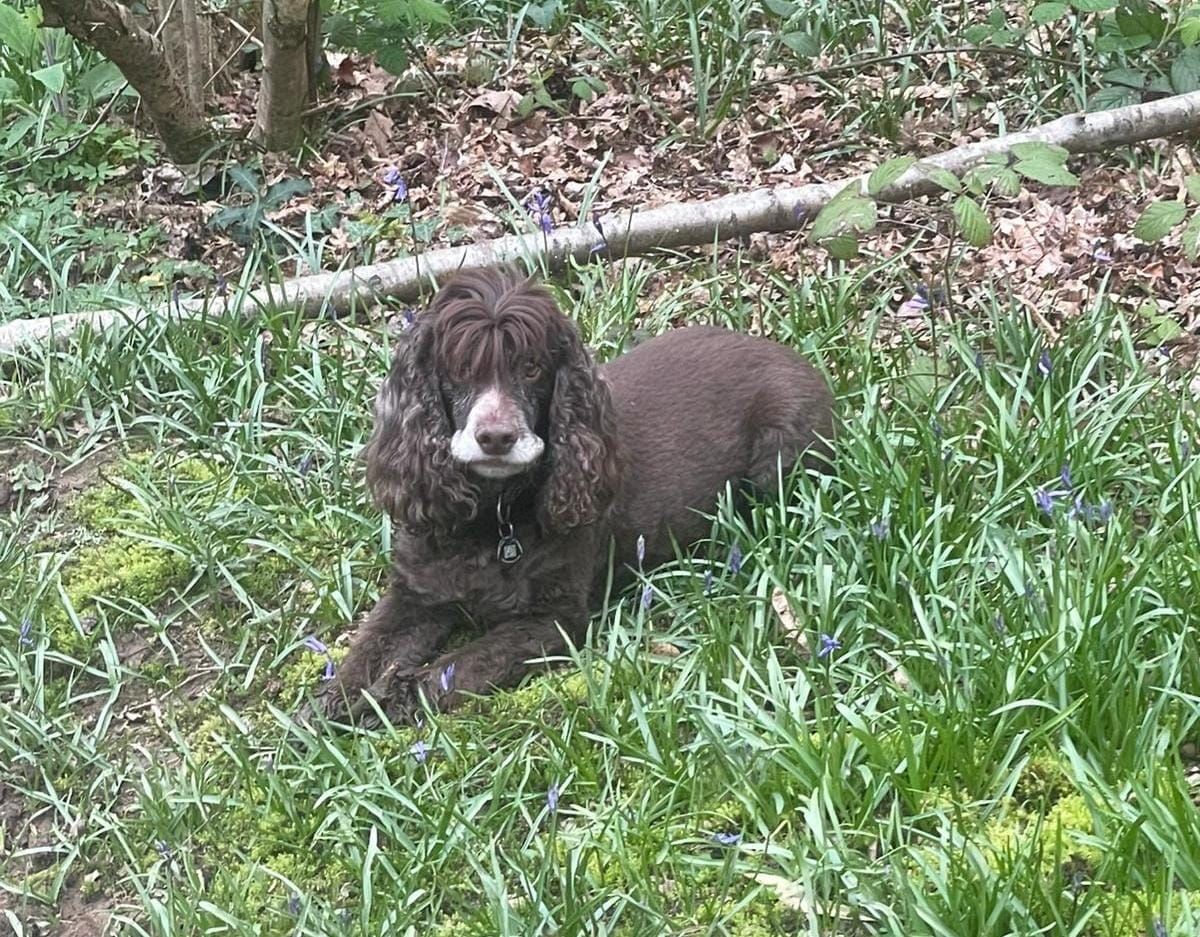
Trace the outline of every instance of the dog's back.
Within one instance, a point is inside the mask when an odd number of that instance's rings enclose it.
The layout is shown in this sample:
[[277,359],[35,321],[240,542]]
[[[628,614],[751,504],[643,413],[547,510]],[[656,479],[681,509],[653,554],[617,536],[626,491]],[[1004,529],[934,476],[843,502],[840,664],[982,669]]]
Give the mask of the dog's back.
[[833,436],[832,396],[823,377],[791,349],[772,341],[712,327],[693,327],[676,330],[650,340],[605,366],[601,372],[611,388],[627,467],[613,520],[618,561],[631,562],[638,535],[646,537],[646,566],[672,556],[671,533],[683,545],[707,535],[709,526],[698,512],[711,513],[727,482],[749,481],[768,490],[774,486],[780,455],[786,472],[805,450],[827,452],[824,442]]

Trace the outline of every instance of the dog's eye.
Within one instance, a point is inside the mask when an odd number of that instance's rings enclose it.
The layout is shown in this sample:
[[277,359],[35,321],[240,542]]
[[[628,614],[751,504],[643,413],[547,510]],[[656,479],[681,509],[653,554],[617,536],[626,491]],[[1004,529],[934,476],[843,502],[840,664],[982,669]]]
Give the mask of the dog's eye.
[[531,361],[525,364],[523,370],[522,375],[525,381],[530,382],[535,382],[542,376],[543,370],[541,366],[536,362]]

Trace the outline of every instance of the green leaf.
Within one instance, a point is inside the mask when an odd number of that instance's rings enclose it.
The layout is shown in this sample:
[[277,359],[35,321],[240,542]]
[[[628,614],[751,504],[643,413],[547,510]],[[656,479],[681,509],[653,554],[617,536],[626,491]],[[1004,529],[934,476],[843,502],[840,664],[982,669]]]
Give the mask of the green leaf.
[[839,235],[822,240],[821,244],[835,259],[844,260],[850,260],[858,255],[858,239],[851,235]]
[[29,58],[37,49],[37,30],[33,23],[19,11],[4,3],[0,3],[0,46],[4,46],[22,58]]
[[1136,312],[1137,316],[1146,320],[1150,329],[1141,338],[1157,346],[1165,341],[1178,337],[1184,330],[1176,320],[1162,313],[1157,302],[1152,299],[1148,299],[1139,306]]
[[1117,4],[1117,0],[1070,0],[1072,6],[1076,9],[1082,12],[1103,12],[1114,8]]
[[1140,70],[1124,67],[1119,67],[1103,71],[1102,76],[1103,80],[1108,83],[1128,86],[1132,88],[1141,89],[1146,85],[1146,74]]
[[1038,25],[1044,25],[1055,21],[1063,17],[1068,12],[1068,4],[1064,2],[1043,2],[1035,5],[1030,14],[1031,21]]
[[13,148],[38,122],[38,117],[26,115],[16,119],[9,127],[4,139],[3,148],[8,149]]
[[807,58],[815,58],[820,52],[820,43],[816,38],[806,32],[794,31],[781,35],[779,41],[798,55]]
[[766,0],[765,5],[768,11],[776,16],[786,19],[792,16],[798,10],[798,5],[790,0]]
[[963,195],[954,201],[952,210],[960,231],[966,239],[972,246],[982,247],[992,242],[992,227],[988,218],[979,205],[969,196]]
[[1116,11],[1115,20],[1122,35],[1129,37],[1148,36],[1155,41],[1161,40],[1166,31],[1167,23],[1159,12],[1143,2],[1131,3],[1126,2]]
[[832,199],[817,215],[809,235],[813,242],[822,243],[828,239],[849,233],[862,234],[871,231],[877,222],[877,209],[875,201],[857,194],[853,183]]
[[451,15],[444,5],[436,0],[408,0],[412,18],[419,22],[427,24],[450,24],[452,20]]
[[1181,237],[1181,244],[1184,254],[1194,264],[1200,256],[1200,211],[1194,213],[1183,230]]
[[1152,243],[1160,240],[1186,216],[1186,208],[1183,202],[1175,200],[1155,201],[1148,205],[1134,226],[1132,234],[1144,241]]
[[983,45],[989,42],[993,37],[994,30],[991,26],[983,24],[976,24],[966,28],[963,33],[965,39],[972,44],[977,45]]
[[1200,89],[1200,48],[1192,47],[1183,50],[1172,64],[1170,71],[1170,83],[1173,91],[1178,94],[1189,93]]
[[892,184],[904,174],[916,161],[915,157],[909,156],[903,156],[886,161],[870,173],[867,183],[867,187],[870,194],[875,195]]
[[1184,16],[1179,23],[1177,28],[1177,32],[1181,42],[1186,46],[1190,46],[1200,41],[1200,13],[1193,12]]
[[1017,172],[1010,168],[1006,168],[998,172],[994,183],[996,194],[1006,198],[1014,198],[1020,193],[1021,187],[1020,177]]
[[560,5],[559,0],[549,0],[543,3],[532,3],[527,6],[527,16],[534,25],[543,30],[549,30],[552,26],[556,17],[560,11]]
[[310,181],[300,178],[287,178],[273,184],[268,188],[263,198],[263,203],[267,210],[274,210],[293,198],[311,192],[312,187]]
[[1029,142],[1014,144],[1011,150],[1014,157],[1019,160],[1027,160],[1050,161],[1060,165],[1065,164],[1070,154],[1065,148],[1052,144],[1040,142]]
[[60,62],[31,72],[31,77],[38,81],[52,93],[61,93],[65,84],[65,70],[64,63]]
[[410,53],[404,46],[397,44],[387,44],[377,48],[375,52],[376,63],[386,71],[393,75],[400,76],[407,70],[411,61]]
[[1200,202],[1200,174],[1191,174],[1184,178],[1185,188],[1189,196],[1195,201]]
[[956,194],[962,192],[962,184],[958,177],[946,169],[925,163],[919,163],[918,167],[927,178],[946,191]]
[[1140,99],[1138,92],[1125,87],[1113,86],[1100,89],[1088,99],[1089,110],[1106,110],[1138,103]]
[[250,194],[257,195],[259,190],[259,179],[256,172],[240,165],[230,166],[226,173],[230,180],[239,187]]

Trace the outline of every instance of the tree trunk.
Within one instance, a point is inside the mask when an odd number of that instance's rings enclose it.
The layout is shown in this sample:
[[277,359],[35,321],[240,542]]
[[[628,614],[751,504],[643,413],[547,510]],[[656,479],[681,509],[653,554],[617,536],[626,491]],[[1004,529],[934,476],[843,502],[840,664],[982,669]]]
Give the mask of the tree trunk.
[[308,103],[310,64],[308,60],[310,0],[263,0],[263,72],[258,104],[254,138],[269,151],[279,151],[297,147],[303,140],[303,113]]
[[115,0],[41,0],[44,25],[61,27],[78,40],[100,52],[115,64],[129,83],[138,93],[171,159],[180,164],[194,164],[203,157],[212,141],[212,135],[202,108],[192,101],[183,84],[172,69],[162,43],[152,34],[137,24],[130,10]]

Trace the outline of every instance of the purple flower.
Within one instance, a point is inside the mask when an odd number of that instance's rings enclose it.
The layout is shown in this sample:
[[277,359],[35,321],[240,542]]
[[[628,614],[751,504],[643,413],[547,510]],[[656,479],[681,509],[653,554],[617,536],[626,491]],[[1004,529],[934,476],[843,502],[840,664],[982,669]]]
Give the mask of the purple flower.
[[711,595],[714,583],[714,575],[711,568],[705,571],[703,590],[704,595],[707,596]]
[[418,740],[410,747],[409,751],[414,757],[417,763],[424,763],[428,755],[428,747],[423,740]]
[[227,281],[225,277],[218,272],[216,275],[216,292],[219,297],[224,297],[227,293]]
[[1037,367],[1040,374],[1044,377],[1049,377],[1052,371],[1052,362],[1051,357],[1048,351],[1043,351],[1039,358]]
[[168,861],[172,859],[174,855],[174,850],[167,841],[158,838],[154,843],[154,848],[161,858]]
[[1114,510],[1111,501],[1106,499],[1099,506],[1097,510],[1097,516],[1102,523],[1106,523],[1111,519]]
[[415,325],[416,319],[416,312],[412,307],[408,307],[401,312],[401,329],[406,332]]
[[889,518],[885,517],[878,521],[870,523],[870,531],[873,537],[878,540],[882,540],[886,539],[890,530]]
[[19,633],[19,643],[24,646],[32,646],[34,641],[31,635],[32,629],[32,619],[26,616],[22,621]]
[[544,234],[550,234],[554,229],[554,222],[549,212],[542,212],[537,216],[537,220],[540,227]]
[[450,662],[441,673],[439,676],[439,684],[443,692],[448,693],[453,689],[456,666],[456,662]]
[[732,846],[738,844],[742,837],[741,833],[733,831],[719,832],[712,834],[711,838],[717,843],[724,846]]
[[306,476],[311,470],[314,463],[315,457],[312,452],[307,452],[302,458],[297,469],[299,475]]
[[532,191],[525,201],[525,207],[531,216],[545,234],[551,233],[554,228],[551,207],[551,198],[549,192],[540,188]]
[[912,315],[923,312],[930,308],[930,304],[927,291],[924,287],[918,286],[914,294],[901,305],[898,312],[903,315]]
[[1060,471],[1060,479],[1063,485],[1067,490],[1071,490],[1073,487],[1072,476],[1069,463],[1064,463]]
[[1113,260],[1113,254],[1103,246],[1103,241],[1097,241],[1093,249],[1092,255],[1094,260],[1098,263],[1103,264],[1110,264]]
[[936,438],[940,440],[944,434],[943,428],[938,419],[935,417],[931,419],[931,428]]
[[640,568],[642,564],[645,556],[645,539],[643,535],[639,534],[636,543],[636,558]]
[[644,587],[641,596],[640,604],[643,611],[648,611],[653,603],[653,588],[648,582]]
[[1191,455],[1191,447],[1190,440],[1185,439],[1180,442],[1180,454],[1182,459],[1189,459]]
[[324,674],[322,680],[328,681],[333,679],[335,672],[335,666],[327,646],[314,635],[309,635],[303,640],[302,644],[307,648],[315,653],[323,655],[326,659]]
[[821,633],[820,638],[821,646],[817,655],[819,659],[825,659],[841,648],[842,646],[841,642],[831,635]]
[[1002,613],[996,613],[993,620],[993,626],[997,633],[1001,635],[1006,634],[1006,623]]
[[1053,500],[1056,493],[1048,491],[1044,487],[1039,487],[1034,494],[1035,503],[1040,510],[1047,514],[1053,513]]
[[384,183],[388,185],[396,185],[402,178],[398,168],[394,166],[389,166],[385,171],[383,177]]
[[299,915],[301,908],[301,895],[293,893],[288,899],[287,904],[287,909],[290,914],[294,916]]
[[978,351],[975,356],[974,363],[977,370],[982,371],[984,366],[984,357],[982,352]]
[[551,813],[555,813],[558,807],[560,796],[560,789],[556,783],[552,783],[547,792],[546,799],[548,809]]
[[741,571],[743,560],[743,555],[739,545],[735,543],[731,548],[727,563],[729,571],[735,575]]

